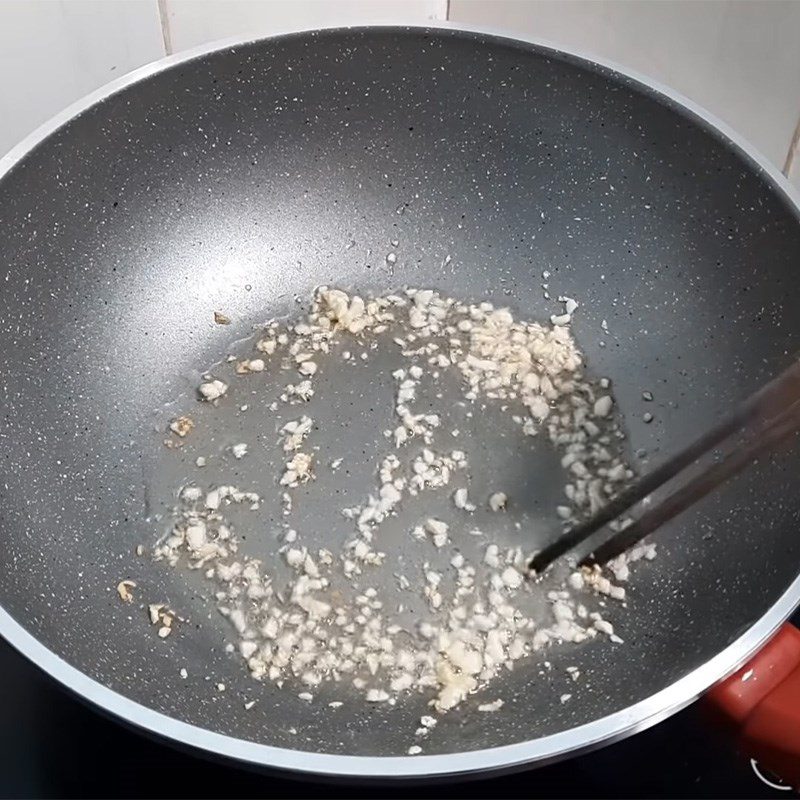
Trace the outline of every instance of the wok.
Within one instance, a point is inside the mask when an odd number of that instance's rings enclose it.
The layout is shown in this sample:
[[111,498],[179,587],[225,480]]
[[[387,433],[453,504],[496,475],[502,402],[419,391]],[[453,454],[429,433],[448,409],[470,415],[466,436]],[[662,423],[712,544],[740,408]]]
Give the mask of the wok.
[[[163,421],[189,402],[201,371],[269,317],[288,314],[321,283],[378,293],[404,285],[432,287],[465,299],[490,299],[528,319],[546,319],[554,310],[541,291],[542,271],[550,271],[554,289],[582,303],[572,326],[593,373],[611,377],[636,465],[644,469],[696,435],[787,364],[800,345],[800,223],[797,200],[784,180],[737,137],[695,106],[616,68],[542,45],[468,30],[379,27],[297,33],[172,57],[110,85],[44,127],[0,161],[0,381],[2,401],[0,631],[17,649],[71,690],[107,712],[160,736],[254,764],[339,775],[400,776],[455,774],[541,763],[611,741],[659,721],[731,673],[768,640],[800,599],[798,452],[767,459],[661,531],[661,555],[631,578],[629,609],[617,622],[625,649],[589,646],[551,652],[551,676],[525,661],[496,685],[506,705],[494,714],[479,714],[471,704],[443,717],[418,757],[407,757],[408,731],[428,706],[416,695],[389,710],[349,701],[338,712],[253,680],[222,646],[229,631],[203,600],[203,589],[133,551],[155,541],[191,455],[163,452]],[[484,454],[521,496],[529,492],[554,503],[557,488],[539,485],[542,466],[486,420]],[[356,432],[344,445],[357,461],[376,385],[367,374],[330,414]],[[146,599],[166,600],[190,620],[179,635],[159,641],[143,617]],[[326,536],[338,536],[329,504],[306,507],[303,520]],[[589,676],[569,704],[556,702],[568,663]],[[114,588],[123,577],[138,582],[137,603],[122,604]],[[383,258],[389,240],[400,241],[396,266]],[[214,325],[215,309],[231,316],[231,326]],[[645,410],[643,389],[655,396]],[[245,713],[242,700],[259,700]]]

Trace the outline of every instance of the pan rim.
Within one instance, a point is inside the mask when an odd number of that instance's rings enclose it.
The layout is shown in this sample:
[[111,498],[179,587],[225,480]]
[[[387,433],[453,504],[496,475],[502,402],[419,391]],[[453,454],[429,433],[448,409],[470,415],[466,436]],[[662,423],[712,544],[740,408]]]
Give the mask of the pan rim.
[[[115,717],[152,734],[214,754],[254,765],[341,778],[354,777],[375,779],[441,777],[510,770],[549,763],[610,744],[649,727],[687,706],[714,684],[727,677],[759,650],[800,603],[800,578],[799,574],[772,606],[731,644],[694,670],[653,695],[619,711],[574,728],[516,744],[466,752],[415,756],[354,756],[286,749],[240,739],[177,720],[136,702],[97,681],[55,654],[0,606],[0,633],[16,650],[65,687]],[[687,112],[750,161],[770,180],[773,189],[800,215],[800,191],[748,141],[706,109],[659,82],[581,49],[566,48],[550,41],[493,28],[432,20],[430,24],[411,24],[404,22],[311,28],[289,28],[267,36],[227,38],[170,55],[139,68],[107,84],[74,103],[34,130],[0,159],[0,181],[40,143],[71,120],[112,95],[165,70],[218,51],[295,34],[310,34],[321,31],[385,29],[478,34],[532,46],[613,72],[661,100]]]

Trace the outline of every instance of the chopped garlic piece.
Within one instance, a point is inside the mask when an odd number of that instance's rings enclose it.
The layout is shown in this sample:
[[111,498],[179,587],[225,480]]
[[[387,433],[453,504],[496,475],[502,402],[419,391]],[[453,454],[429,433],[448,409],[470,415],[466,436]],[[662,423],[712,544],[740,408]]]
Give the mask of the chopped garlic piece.
[[505,509],[507,504],[507,495],[502,492],[494,492],[489,498],[489,507],[492,511],[497,512]]
[[[305,443],[314,425],[309,416],[281,420],[279,447],[286,453],[278,497],[283,523],[271,532],[281,558],[264,564],[246,554],[239,533],[249,530],[245,519],[228,520],[233,503],[257,510],[262,498],[232,486],[184,486],[178,495],[173,528],[153,549],[154,557],[178,569],[200,569],[199,577],[212,582],[214,602],[238,637],[224,649],[242,659],[255,679],[301,688],[300,698],[312,703],[320,686],[331,682],[354,688],[365,702],[393,705],[410,693],[426,692],[437,711],[448,711],[533,651],[604,637],[616,644],[622,641],[597,610],[610,599],[623,600],[632,552],[598,573],[579,570],[535,584],[526,582],[522,549],[462,540],[481,533],[438,518],[447,494],[434,491],[466,481],[456,473],[469,468],[464,450],[436,450],[458,433],[468,439],[466,423],[459,431],[449,413],[462,413],[471,420],[492,402],[520,428],[523,447],[545,442],[554,446],[565,472],[565,498],[553,514],[568,524],[593,514],[621,490],[633,475],[619,445],[609,381],[588,380],[568,324],[578,302],[563,296],[564,314],[551,325],[516,320],[509,310],[489,303],[465,304],[428,289],[409,289],[392,296],[367,298],[324,287],[315,292],[311,312],[292,322],[268,322],[256,343],[257,359],[227,359],[237,373],[299,371],[304,380],[284,387],[263,405],[278,416],[282,405],[310,401],[315,394],[310,379],[319,371],[334,375],[325,358],[340,357],[347,371],[362,369],[357,355],[377,370],[382,363],[378,337],[384,335],[397,362],[393,368],[392,423],[384,433],[389,452],[378,462],[376,487],[342,512],[352,529],[340,550],[310,548],[317,531],[289,528],[295,488],[311,480],[314,460],[321,457],[335,471],[343,459],[332,459],[326,441]],[[411,541],[407,545],[420,559],[399,565],[395,577],[400,599],[372,578],[387,556],[380,548],[392,539],[384,524],[413,508],[422,515],[411,536],[445,549],[451,536],[458,548],[432,555],[429,545]],[[430,399],[445,400],[436,383],[454,374],[463,385],[463,399],[441,414]],[[178,618],[161,604],[148,609],[158,635],[168,636]],[[224,381],[205,375],[199,396],[214,403],[229,390]],[[477,511],[465,486],[452,488],[452,504],[460,511]],[[488,498],[489,510],[503,511],[509,498],[497,491]],[[423,716],[415,735],[428,737],[437,717]],[[503,705],[500,699],[477,706],[480,711],[495,711]],[[543,607],[531,612],[527,597],[539,594]],[[239,424],[248,403],[229,408]],[[485,550],[473,565],[469,557],[476,543]],[[260,408],[254,383],[251,416]],[[402,462],[395,449],[414,448]],[[318,476],[338,485],[346,477]],[[519,531],[520,519],[509,520]]]
[[243,375],[253,373],[259,373],[265,370],[265,362],[259,358],[257,359],[246,359],[237,363],[235,370],[238,374]]
[[283,449],[288,452],[299,449],[313,426],[313,420],[309,417],[304,415],[298,419],[287,422],[281,429],[281,433],[284,437]]
[[186,437],[194,427],[195,423],[189,416],[180,416],[170,422],[170,430],[180,437]]
[[612,398],[608,395],[603,395],[595,401],[593,408],[594,414],[597,417],[606,417],[611,411],[613,404]]
[[523,576],[518,570],[511,566],[508,566],[503,572],[501,576],[501,580],[506,587],[513,589],[519,588],[523,582]]
[[476,506],[469,501],[468,496],[468,492],[466,488],[458,488],[453,495],[453,501],[456,508],[471,512],[476,511]]
[[130,589],[136,588],[137,584],[133,580],[127,579],[118,583],[116,589],[120,598],[123,602],[130,603],[133,601],[133,596]]
[[290,461],[286,463],[285,471],[280,481],[281,485],[292,487],[296,487],[301,484],[307,482],[312,476],[311,468],[313,459],[311,455],[303,452],[297,452]]
[[222,381],[217,379],[213,379],[200,385],[199,392],[202,398],[208,402],[212,402],[222,397],[228,391],[228,385]]
[[248,450],[248,445],[245,443],[237,443],[231,447],[231,451],[233,456],[237,459],[241,459],[247,454]]
[[298,370],[301,375],[308,376],[313,376],[317,372],[318,366],[315,362],[311,360],[301,362],[298,366]]
[[447,524],[440,520],[433,518],[428,518],[424,524],[425,530],[429,533],[436,547],[441,549],[448,541],[448,532],[449,528]]

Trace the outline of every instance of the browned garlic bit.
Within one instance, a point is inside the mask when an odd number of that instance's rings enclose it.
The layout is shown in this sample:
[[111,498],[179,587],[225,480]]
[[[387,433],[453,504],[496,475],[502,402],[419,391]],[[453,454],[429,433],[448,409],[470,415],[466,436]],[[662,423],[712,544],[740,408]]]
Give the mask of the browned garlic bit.
[[182,438],[188,435],[194,427],[194,422],[189,416],[181,416],[171,421],[170,426],[169,425],[171,431]]
[[138,585],[132,580],[126,579],[119,582],[116,588],[118,595],[123,602],[130,603],[133,601],[133,596],[130,590],[134,588]]
[[265,368],[265,363],[263,359],[257,358],[255,359],[249,359],[243,360],[237,363],[235,369],[236,373],[240,375],[246,375],[246,374],[263,372]]
[[[496,402],[528,436],[545,438],[558,454],[567,477],[564,502],[552,511],[566,525],[597,510],[625,486],[633,474],[622,457],[614,421],[614,402],[607,386],[587,379],[569,324],[579,304],[563,296],[564,311],[547,324],[516,321],[510,311],[488,303],[468,304],[419,288],[370,299],[323,287],[315,293],[310,313],[298,322],[268,324],[255,345],[258,357],[239,360],[230,369],[241,375],[288,369],[301,379],[286,385],[270,408],[313,401],[338,342],[344,341],[343,362],[360,364],[380,339],[406,359],[392,374],[392,421],[385,432],[386,450],[375,457],[376,487],[341,512],[353,529],[342,546],[312,549],[303,543],[302,520],[285,521],[281,541],[282,564],[268,566],[242,552],[227,511],[234,504],[258,511],[263,500],[257,493],[228,485],[201,488],[191,483],[182,487],[171,533],[155,548],[154,557],[180,569],[199,570],[214,585],[217,609],[231,624],[238,652],[254,678],[289,686],[304,702],[315,703],[322,684],[346,682],[360,692],[366,703],[392,705],[409,692],[423,693],[437,713],[453,709],[520,660],[552,646],[602,637],[622,643],[607,615],[607,600],[624,601],[630,562],[655,555],[649,544],[614,562],[608,574],[597,569],[572,572],[549,591],[524,579],[528,555],[519,547],[503,549],[489,535],[468,525],[469,515],[490,512],[499,526],[509,502],[505,492],[493,491],[479,510],[470,498],[467,452],[447,447],[459,430],[443,431],[439,414],[430,411],[430,389],[447,372],[463,385],[465,406],[478,399]],[[316,427],[311,415],[302,414],[282,425],[276,445],[285,465],[276,480],[283,519],[294,513],[292,500],[324,462],[335,471],[343,460],[315,454]],[[407,514],[406,528],[420,557],[388,580],[377,578],[389,566],[380,545],[382,525],[397,514]],[[229,384],[208,374],[198,389],[201,399],[214,403],[229,391]],[[160,606],[149,607],[160,637],[169,635],[175,615]],[[436,724],[436,717],[425,715],[416,734],[423,738]],[[504,705],[500,698],[476,706],[482,712],[495,712]],[[414,505],[442,498],[436,514]],[[483,549],[472,561],[465,553],[468,540]],[[257,378],[233,379],[231,393]],[[243,442],[231,448],[237,459],[248,450]],[[325,698],[330,709],[342,706]]]
[[173,629],[173,624],[176,617],[174,612],[169,609],[163,604],[150,604],[148,607],[148,614],[152,625],[157,626],[157,633],[158,637],[163,639],[170,635]]

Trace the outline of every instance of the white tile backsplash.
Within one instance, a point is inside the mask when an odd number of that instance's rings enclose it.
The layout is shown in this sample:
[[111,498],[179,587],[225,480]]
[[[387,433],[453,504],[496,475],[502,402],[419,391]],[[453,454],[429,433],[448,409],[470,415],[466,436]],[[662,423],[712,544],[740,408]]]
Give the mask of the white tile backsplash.
[[111,3],[92,0],[0,0],[0,115],[0,156],[50,117],[91,91],[137,67],[162,57],[164,53],[157,0],[115,0]]
[[767,0],[657,0],[632,2],[617,0],[450,0],[450,20],[526,34],[591,52],[658,79],[710,110],[747,138],[777,166],[782,168],[800,110],[800,2],[771,2]]
[[352,24],[392,22],[422,23],[434,19],[446,19],[448,0],[162,0],[166,12],[172,49],[176,51],[230,36],[253,36],[266,35],[290,29]]

